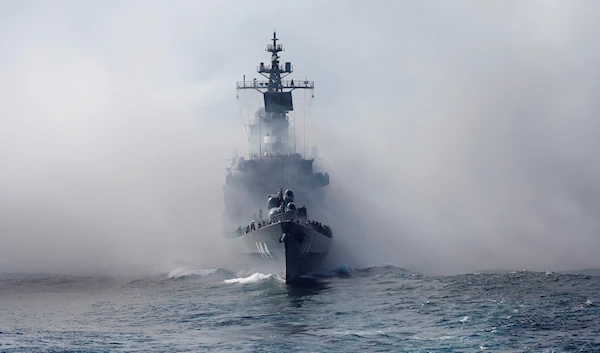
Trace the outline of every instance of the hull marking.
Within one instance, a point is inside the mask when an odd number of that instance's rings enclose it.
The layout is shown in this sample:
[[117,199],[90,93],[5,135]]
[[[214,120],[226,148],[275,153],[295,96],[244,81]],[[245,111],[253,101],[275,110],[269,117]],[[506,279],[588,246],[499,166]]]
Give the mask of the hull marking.
[[258,251],[262,258],[263,257],[264,259],[265,255],[263,251],[262,248],[258,242],[257,241],[256,246]]
[[261,257],[266,258],[274,258],[272,254],[270,252],[268,248],[266,243],[255,242],[256,246],[256,247]]
[[297,258],[301,258],[303,257],[309,252],[312,245],[313,239],[311,235],[309,242],[304,243],[301,248],[299,254],[298,252]]
[[273,258],[274,258],[270,252],[266,243],[264,243],[264,249],[267,256],[268,254],[268,257]]

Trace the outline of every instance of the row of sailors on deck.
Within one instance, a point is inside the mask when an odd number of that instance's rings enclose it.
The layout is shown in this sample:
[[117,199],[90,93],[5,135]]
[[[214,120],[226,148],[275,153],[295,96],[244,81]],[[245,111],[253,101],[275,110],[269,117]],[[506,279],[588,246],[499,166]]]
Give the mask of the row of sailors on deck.
[[324,234],[329,228],[329,227],[322,225],[320,222],[312,221],[307,222],[312,225],[315,230],[317,230],[317,232],[322,233]]
[[[271,221],[261,221],[257,222],[253,221],[247,226],[246,225],[245,231],[240,225],[236,231],[241,234],[244,230],[246,234],[261,228],[274,222]],[[320,233],[325,234],[329,232],[329,227],[321,224],[320,222],[314,221],[307,221],[316,231]],[[299,220],[295,222],[300,223]]]
[[[253,221],[250,224],[245,227],[245,233],[249,233],[250,232],[261,228],[274,222],[269,221],[261,221],[257,222]],[[238,233],[240,233],[244,231],[244,230],[240,225],[237,230]]]

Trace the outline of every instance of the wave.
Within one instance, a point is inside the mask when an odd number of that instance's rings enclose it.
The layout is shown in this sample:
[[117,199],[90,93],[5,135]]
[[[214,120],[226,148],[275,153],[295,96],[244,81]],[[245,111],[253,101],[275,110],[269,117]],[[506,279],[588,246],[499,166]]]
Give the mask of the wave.
[[254,273],[247,277],[242,277],[227,279],[222,282],[228,284],[232,284],[236,283],[241,284],[245,284],[256,283],[268,280],[270,280],[278,282],[285,283],[285,280],[277,275],[271,274]]
[[320,272],[311,274],[311,276],[325,278],[342,278],[363,277],[382,274],[387,273],[408,274],[412,274],[414,273],[403,268],[391,265],[377,266],[372,266],[364,268],[356,268],[346,264],[341,264],[328,271]]
[[[195,268],[184,266],[172,269],[167,275],[168,279],[205,278],[216,279],[222,279],[223,283],[230,284],[236,283],[243,284],[255,283],[268,280],[285,283],[285,280],[277,274],[256,272],[241,272],[235,273],[226,269],[217,267],[209,268]],[[381,266],[373,266],[365,268],[356,268],[346,264],[341,264],[327,271],[316,272],[301,276],[301,279],[341,278],[365,277],[387,273],[409,274],[410,272],[402,268],[389,265]]]

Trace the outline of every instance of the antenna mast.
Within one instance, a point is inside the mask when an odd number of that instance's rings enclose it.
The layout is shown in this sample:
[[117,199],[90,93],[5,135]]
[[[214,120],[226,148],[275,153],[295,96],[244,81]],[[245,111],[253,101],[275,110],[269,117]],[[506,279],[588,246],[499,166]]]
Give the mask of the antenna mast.
[[272,44],[268,44],[265,50],[271,54],[270,64],[260,63],[256,71],[267,80],[260,80],[254,79],[250,81],[245,80],[237,82],[237,90],[251,89],[259,92],[263,95],[264,103],[264,112],[259,112],[259,121],[253,123],[250,127],[250,132],[252,143],[250,149],[250,158],[262,158],[262,153],[296,153],[296,120],[294,116],[293,122],[294,126],[292,132],[293,144],[290,140],[290,129],[289,125],[291,120],[287,113],[293,111],[292,90],[301,89],[314,91],[314,82],[306,79],[302,81],[286,80],[283,79],[294,71],[291,62],[280,63],[280,53],[285,50],[282,45],[278,43],[277,33],[273,31]]

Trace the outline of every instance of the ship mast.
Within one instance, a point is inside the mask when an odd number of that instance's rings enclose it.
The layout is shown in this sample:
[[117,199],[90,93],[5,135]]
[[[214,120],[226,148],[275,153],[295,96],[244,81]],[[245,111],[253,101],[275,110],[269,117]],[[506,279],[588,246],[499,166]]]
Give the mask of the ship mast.
[[[273,34],[273,45],[269,44],[265,50],[272,53],[271,60],[271,65],[270,70],[266,70],[266,68],[261,64],[258,71],[259,73],[269,79],[268,88],[268,92],[283,92],[283,87],[281,79],[281,74],[288,75],[292,72],[291,65],[286,65],[285,69],[280,71],[279,62],[279,52],[284,51],[284,50],[281,44],[277,45],[276,31]],[[268,77],[264,74],[268,73],[270,75]]]
[[271,45],[267,44],[266,51],[271,53],[271,64],[260,63],[256,71],[267,80],[238,81],[237,90],[253,89],[263,94],[264,106],[264,111],[259,111],[256,115],[256,119],[250,123],[250,159],[263,158],[263,144],[265,155],[295,153],[295,134],[293,147],[289,139],[289,119],[286,113],[293,111],[292,92],[297,89],[306,89],[314,92],[314,82],[306,80],[302,81],[284,80],[284,78],[293,72],[292,64],[286,61],[284,65],[280,65],[280,52],[284,51],[283,45],[277,43],[278,39],[274,31]]

